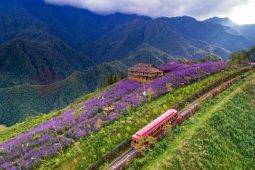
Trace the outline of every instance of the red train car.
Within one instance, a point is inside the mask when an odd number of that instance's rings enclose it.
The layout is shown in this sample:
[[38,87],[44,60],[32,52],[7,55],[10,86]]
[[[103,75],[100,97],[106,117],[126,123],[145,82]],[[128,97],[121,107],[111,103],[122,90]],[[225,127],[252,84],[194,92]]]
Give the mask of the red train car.
[[166,112],[150,123],[144,127],[132,136],[132,140],[131,145],[132,147],[137,148],[148,143],[150,137],[157,137],[163,130],[167,125],[169,125],[176,120],[178,116],[178,112],[176,110],[172,109],[171,109]]

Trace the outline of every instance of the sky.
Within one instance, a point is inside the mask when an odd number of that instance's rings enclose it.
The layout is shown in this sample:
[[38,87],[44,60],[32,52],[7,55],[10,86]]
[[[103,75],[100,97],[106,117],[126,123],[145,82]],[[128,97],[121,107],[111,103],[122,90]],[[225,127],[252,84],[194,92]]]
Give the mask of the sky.
[[44,0],[48,3],[60,5],[67,5],[79,8],[84,8],[96,13],[103,14],[111,14],[117,12],[129,14],[135,14],[149,16],[154,18],[164,16],[168,17],[181,16],[185,15],[194,17],[201,20],[216,16],[223,17],[229,17],[230,19],[238,24],[255,24],[255,0]]

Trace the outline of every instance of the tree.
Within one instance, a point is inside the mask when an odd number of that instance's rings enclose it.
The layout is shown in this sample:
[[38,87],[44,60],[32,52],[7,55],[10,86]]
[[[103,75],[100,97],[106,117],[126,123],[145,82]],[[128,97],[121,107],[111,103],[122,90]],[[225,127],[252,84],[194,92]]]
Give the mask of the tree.
[[237,52],[235,52],[231,55],[228,63],[231,64],[248,64],[249,62],[248,55],[248,51],[244,50]]
[[218,62],[222,61],[222,58],[219,57],[215,55],[208,55],[210,56],[206,56],[198,60],[198,63],[209,62]]
[[248,52],[248,57],[250,62],[255,62],[255,46],[250,50]]

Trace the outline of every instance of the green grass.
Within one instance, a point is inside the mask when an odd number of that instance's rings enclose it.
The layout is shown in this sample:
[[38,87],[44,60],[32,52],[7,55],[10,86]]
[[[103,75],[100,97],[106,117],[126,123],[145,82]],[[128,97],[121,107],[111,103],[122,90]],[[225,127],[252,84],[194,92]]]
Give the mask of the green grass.
[[38,169],[57,169],[55,168],[64,169],[84,169],[90,164],[94,162],[100,158],[104,154],[110,151],[123,141],[128,138],[139,129],[155,118],[160,114],[167,110],[180,101],[188,96],[192,95],[203,87],[209,84],[213,81],[218,79],[233,72],[233,71],[226,71],[216,74],[210,76],[185,87],[180,88],[173,91],[164,96],[160,97],[157,99],[147,103],[140,107],[131,111],[117,120],[105,126],[98,131],[93,133],[90,135],[80,139],[73,145],[64,150],[63,154],[58,154],[56,157],[42,161]]
[[159,141],[148,151],[144,153],[129,166],[128,169],[182,169],[255,169],[255,141],[255,78],[255,73],[246,80],[239,82],[202,107],[194,116],[187,120],[180,126],[167,133],[167,135]]

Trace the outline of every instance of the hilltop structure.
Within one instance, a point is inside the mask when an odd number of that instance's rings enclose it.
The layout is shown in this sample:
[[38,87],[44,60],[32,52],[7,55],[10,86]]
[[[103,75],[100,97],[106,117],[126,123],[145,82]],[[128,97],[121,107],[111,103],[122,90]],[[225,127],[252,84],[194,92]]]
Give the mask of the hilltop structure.
[[155,66],[156,65],[150,64],[146,64],[140,63],[128,69],[128,78],[132,80],[136,80],[142,82],[147,82],[154,79],[161,77],[164,75],[164,72],[160,69]]

